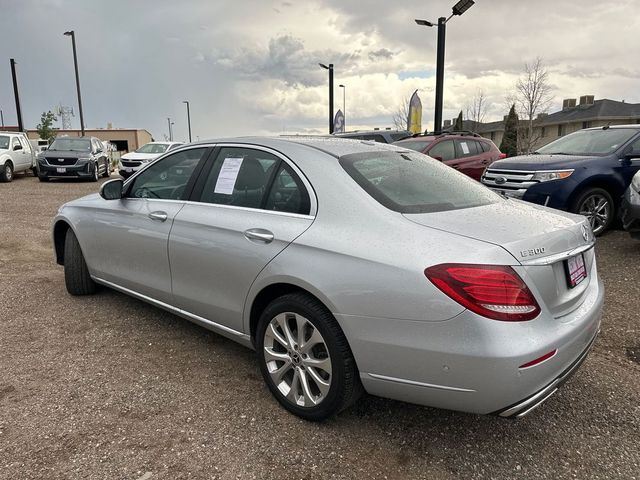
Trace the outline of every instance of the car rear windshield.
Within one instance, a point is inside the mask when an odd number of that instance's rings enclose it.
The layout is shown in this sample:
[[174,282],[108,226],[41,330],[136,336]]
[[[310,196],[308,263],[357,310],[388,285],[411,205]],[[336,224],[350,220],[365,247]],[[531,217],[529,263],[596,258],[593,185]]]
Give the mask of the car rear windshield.
[[606,128],[608,129],[583,130],[567,135],[537,150],[537,153],[544,154],[573,155],[607,155],[613,153],[634,136],[640,132],[640,130],[631,128]]
[[502,198],[480,184],[440,162],[420,153],[382,151],[346,155],[340,158],[340,164],[349,175],[370,195],[382,205],[392,210],[402,213],[428,213],[475,207],[503,201]]
[[396,142],[397,145],[416,151],[421,152],[430,144],[432,143],[432,140],[424,141],[415,141],[406,141]]

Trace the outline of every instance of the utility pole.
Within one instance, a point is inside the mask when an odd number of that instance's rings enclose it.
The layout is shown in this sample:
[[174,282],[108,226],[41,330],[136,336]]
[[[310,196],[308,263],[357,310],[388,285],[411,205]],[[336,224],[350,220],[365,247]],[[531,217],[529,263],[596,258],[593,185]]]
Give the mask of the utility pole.
[[81,133],[83,137],[85,134],[85,127],[83,113],[81,95],[80,86],[78,65],[76,47],[75,37],[75,33],[73,30],[65,32],[64,33],[65,36],[71,36],[74,61],[76,83],[78,102],[80,120],[81,128]]
[[182,102],[186,104],[187,111],[188,123],[189,144],[190,143],[192,142],[191,128],[190,115],[190,106],[189,101],[184,101]]
[[14,93],[16,108],[18,127],[19,131],[24,131],[24,128],[22,115],[19,96],[17,80],[15,65],[16,65],[15,59],[11,58],[10,61],[12,77]]

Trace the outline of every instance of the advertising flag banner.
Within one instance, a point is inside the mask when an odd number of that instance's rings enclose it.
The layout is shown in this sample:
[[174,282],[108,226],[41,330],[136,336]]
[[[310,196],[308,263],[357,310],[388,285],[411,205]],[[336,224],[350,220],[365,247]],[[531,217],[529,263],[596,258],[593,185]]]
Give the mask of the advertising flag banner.
[[345,124],[344,120],[345,120],[343,112],[340,110],[338,110],[335,115],[334,120],[334,133],[344,133],[345,129]]
[[421,119],[422,121],[422,104],[420,99],[418,95],[418,90],[416,90],[411,97],[409,104],[409,109],[407,123],[407,128],[410,132],[415,133],[422,133]]

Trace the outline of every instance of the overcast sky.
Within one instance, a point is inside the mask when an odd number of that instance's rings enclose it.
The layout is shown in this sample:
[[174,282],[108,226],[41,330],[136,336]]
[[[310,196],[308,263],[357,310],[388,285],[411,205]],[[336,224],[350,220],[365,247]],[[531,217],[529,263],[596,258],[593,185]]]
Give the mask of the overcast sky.
[[[157,140],[167,134],[167,116],[175,120],[174,133],[180,141],[187,137],[185,99],[191,102],[193,139],[222,136],[305,132],[326,133],[328,120],[327,73],[317,63],[335,63],[336,109],[343,107],[340,83],[346,84],[346,129],[391,126],[392,113],[417,88],[423,101],[423,128],[433,121],[436,29],[416,26],[413,18],[433,20],[450,13],[454,0],[279,0],[0,0],[0,62],[0,104],[6,124],[17,124],[8,58],[16,58],[24,122],[29,129],[38,124],[41,113],[60,104],[77,107],[70,38],[62,35],[69,28],[76,32],[85,121],[87,127],[134,127],[148,129]],[[491,104],[486,120],[498,120],[505,114],[505,98],[512,90],[525,62],[541,56],[549,70],[555,98],[551,112],[560,108],[562,99],[591,94],[601,98],[640,102],[640,0],[597,1],[593,0],[480,0],[461,17],[454,17],[447,27],[447,39],[444,119],[455,117],[481,88]],[[80,127],[77,115],[73,126]]]

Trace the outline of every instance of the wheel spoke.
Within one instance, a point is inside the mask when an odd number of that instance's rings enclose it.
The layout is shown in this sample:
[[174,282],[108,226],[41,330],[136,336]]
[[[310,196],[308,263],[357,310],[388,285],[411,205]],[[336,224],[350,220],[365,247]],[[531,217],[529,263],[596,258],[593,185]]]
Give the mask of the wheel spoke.
[[294,372],[293,378],[290,387],[291,387],[286,397],[289,401],[297,405],[299,405],[298,399],[299,395],[300,387],[300,377],[297,368]]
[[273,351],[273,349],[269,347],[264,347],[265,356],[265,360],[268,362],[272,361],[281,362],[289,362],[290,358],[288,354],[284,352],[277,352]]
[[331,376],[332,371],[330,358],[320,359],[311,358],[303,359],[303,364],[308,367],[319,369],[324,371]]
[[309,339],[307,341],[300,345],[300,349],[301,353],[307,354],[311,349],[311,348],[319,343],[324,343],[322,336],[320,334],[316,328],[312,326],[313,332]]
[[279,367],[274,370],[269,372],[271,377],[277,387],[282,381],[284,376],[291,370],[292,366],[291,362],[287,360],[283,365]]
[[314,368],[310,367],[306,369],[309,377],[314,381],[320,392],[320,399],[327,395],[330,387],[330,376],[328,380],[323,379]]
[[305,370],[300,370],[299,375],[304,401],[304,405],[307,406],[307,404],[312,405],[317,405],[317,400],[311,391],[309,384],[309,380],[307,374]]
[[305,327],[308,322],[306,318],[296,315],[295,320],[296,318],[297,334],[297,345],[300,346],[304,343],[304,333]]
[[284,347],[289,349],[289,345],[285,337],[284,337],[277,331],[273,321],[272,321],[267,329],[266,334],[265,334],[268,338],[272,338],[282,345]]
[[290,329],[289,320],[285,314],[281,314],[276,318],[281,319],[279,323],[286,337],[289,346],[292,348],[296,343],[295,337]]

